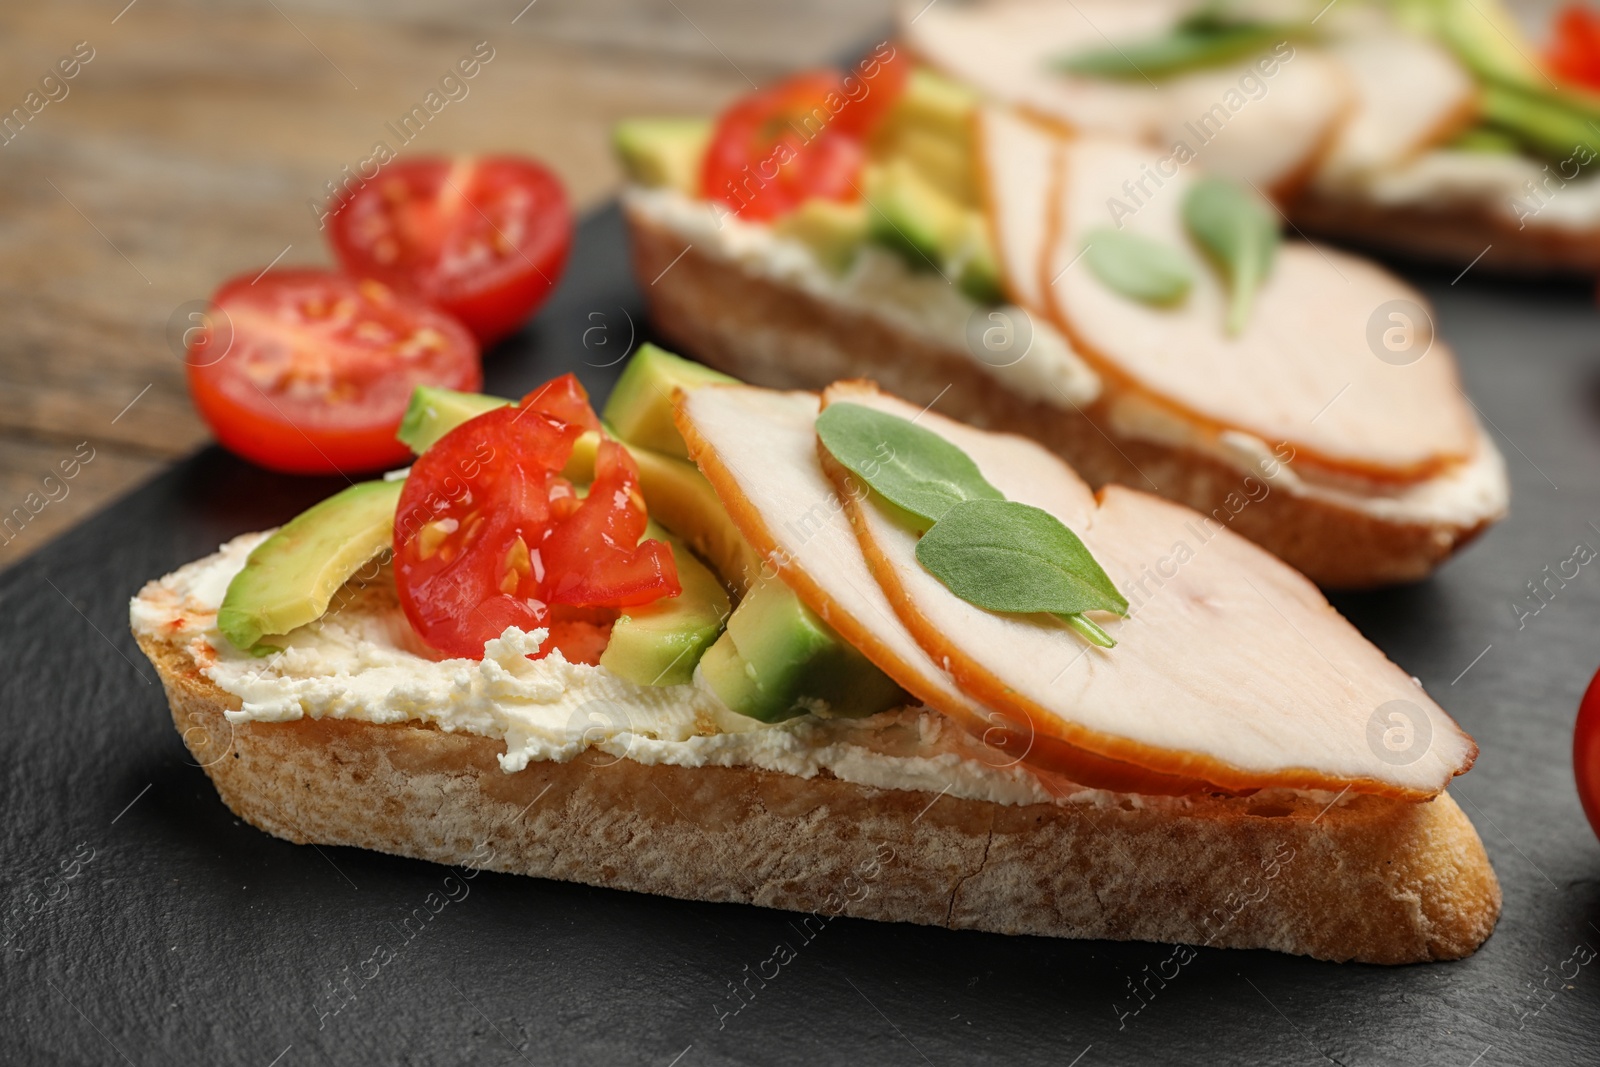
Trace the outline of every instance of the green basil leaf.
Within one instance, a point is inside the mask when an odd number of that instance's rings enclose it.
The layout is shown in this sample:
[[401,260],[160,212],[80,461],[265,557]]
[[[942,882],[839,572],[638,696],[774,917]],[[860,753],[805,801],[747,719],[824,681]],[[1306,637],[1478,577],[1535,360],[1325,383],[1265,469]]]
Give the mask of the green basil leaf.
[[1277,43],[1305,35],[1307,29],[1299,24],[1227,20],[1197,16],[1153,37],[1123,42],[1112,47],[1098,48],[1060,58],[1054,65],[1067,73],[1111,80],[1153,80],[1186,72],[1226,64],[1261,51]]
[[816,432],[825,449],[838,461],[891,503],[928,521],[937,522],[955,504],[974,499],[1000,500],[1004,496],[985,479],[974,462],[959,448],[941,436],[899,417],[855,403],[831,403],[816,420]]
[[1269,274],[1281,237],[1278,215],[1254,193],[1219,177],[1202,177],[1191,186],[1182,205],[1183,220],[1190,234],[1209,254],[1224,272],[1230,292],[1227,328],[1231,335],[1244,329],[1255,294]]
[[1102,228],[1090,232],[1086,237],[1083,255],[1090,269],[1101,282],[1119,294],[1146,304],[1164,306],[1178,303],[1187,295],[1194,281],[1190,263],[1179,249],[1125,230]]
[[1070,615],[1099,609],[1125,615],[1129,604],[1077,536],[1049,512],[1019,502],[1000,500],[970,500],[951,507],[917,543],[917,560],[961,599],[990,611]]

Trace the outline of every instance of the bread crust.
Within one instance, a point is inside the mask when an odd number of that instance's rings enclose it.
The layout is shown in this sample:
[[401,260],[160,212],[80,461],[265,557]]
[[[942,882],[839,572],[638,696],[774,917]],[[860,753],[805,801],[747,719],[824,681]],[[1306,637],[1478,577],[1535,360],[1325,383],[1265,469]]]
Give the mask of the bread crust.
[[423,726],[328,719],[230,724],[223,713],[240,703],[204,676],[186,644],[137,634],[166,689],[175,726],[229,808],[246,822],[291,842],[361,847],[407,857],[682,898],[1005,933],[1270,949],[1331,960],[1395,964],[1459,958],[1473,952],[1492,931],[1501,907],[1501,891],[1475,829],[1448,794],[1419,805],[1366,796],[1328,807],[1310,799],[1194,798],[1185,806],[1129,796],[1110,804],[1009,806],[936,794],[865,787],[824,775],[809,779],[761,769],[649,765],[592,751],[567,763],[536,761],[509,775],[499,768],[500,741]]
[[751,383],[776,388],[820,389],[839,379],[869,377],[890,392],[915,400],[936,398],[940,412],[971,425],[1029,436],[1064,458],[1095,489],[1112,482],[1154,492],[1206,514],[1231,515],[1229,527],[1273,552],[1324,588],[1360,589],[1420,579],[1483,531],[1492,516],[1467,525],[1392,521],[1332,502],[1276,491],[1236,511],[1226,505],[1243,497],[1248,473],[1201,452],[1121,435],[1112,426],[1106,401],[1073,410],[1028,398],[1004,386],[964,353],[897,327],[886,319],[830,304],[801,289],[745,271],[738,264],[701,251],[636,210],[626,209],[634,266],[655,327],[666,340],[704,362]]
[[1411,259],[1524,277],[1556,277],[1600,274],[1600,226],[1580,229],[1545,225],[1519,227],[1492,205],[1429,206],[1387,206],[1364,199],[1320,192],[1313,187],[1303,190],[1288,206],[1291,217],[1306,230],[1346,244],[1358,245]]

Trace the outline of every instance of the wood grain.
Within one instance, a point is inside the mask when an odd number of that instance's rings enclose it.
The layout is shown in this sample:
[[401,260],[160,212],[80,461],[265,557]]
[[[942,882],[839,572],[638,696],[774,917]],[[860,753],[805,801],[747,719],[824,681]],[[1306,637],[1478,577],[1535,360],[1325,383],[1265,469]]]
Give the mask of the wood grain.
[[739,3],[732,0],[551,1],[426,0],[247,0],[223,5],[191,0],[95,0],[0,7],[0,114],[10,113],[78,42],[87,41],[94,58],[8,142],[0,145],[0,471],[0,516],[11,514],[82,441],[97,454],[65,495],[37,512],[21,535],[0,539],[0,569],[8,566],[101,503],[208,439],[188,403],[181,367],[167,339],[167,320],[180,305],[205,298],[224,278],[263,267],[282,252],[284,265],[328,262],[310,201],[322,199],[324,183],[369,154],[375,141],[481,40],[489,42],[495,57],[404,151],[409,152],[517,151],[538,155],[560,173],[580,210],[602,203],[621,181],[608,149],[609,125],[628,114],[705,112],[793,67],[827,61],[887,25],[888,2]]

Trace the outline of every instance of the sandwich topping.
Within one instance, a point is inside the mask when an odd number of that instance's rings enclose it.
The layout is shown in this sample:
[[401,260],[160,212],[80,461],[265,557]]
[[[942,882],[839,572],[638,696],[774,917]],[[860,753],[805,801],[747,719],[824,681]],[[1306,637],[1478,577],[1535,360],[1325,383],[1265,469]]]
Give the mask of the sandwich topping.
[[[1078,782],[1155,793],[1264,786],[1360,791],[1415,798],[1432,796],[1472,763],[1476,746],[1413,682],[1359,636],[1306,580],[1260,548],[1223,531],[1204,543],[1193,512],[1116,486],[1096,498],[1074,472],[1033,442],[961,426],[860,385],[841,383],[823,401],[868,405],[934,430],[972,458],[985,478],[1010,499],[1034,505],[1076,532],[1133,606],[1125,620],[1102,614],[1096,620],[1118,644],[1107,652],[1071,639],[1062,622],[1050,616],[989,612],[964,600],[918,563],[919,524],[906,522],[905,512],[842,476],[830,484],[816,453],[816,398],[736,386],[693,391],[684,398],[679,414],[689,447],[748,539],[775,560],[794,590],[908,691],[990,742]],[[1368,722],[1393,700],[1415,708],[1431,739],[1426,753],[1402,765],[1385,760],[1368,742]],[[765,440],[759,456],[750,455],[749,441]]]
[[355,576],[329,613],[283,637],[281,651],[261,658],[238,649],[217,629],[216,614],[228,587],[267,534],[250,534],[233,540],[212,555],[147,586],[131,604],[134,633],[184,645],[202,674],[241,702],[230,721],[271,723],[323,717],[381,724],[417,723],[504,741],[501,768],[513,773],[538,760],[568,761],[588,749],[648,764],[755,767],[805,777],[823,774],[878,788],[918,790],[1006,804],[1119,802],[1109,794],[1043,778],[1007,756],[998,755],[943,717],[926,709],[901,705],[862,719],[806,715],[771,724],[731,711],[703,679],[665,686],[633,683],[607,667],[573,663],[558,653],[530,659],[544,645],[545,633],[511,629],[487,643],[480,659],[442,659],[418,639],[393,595],[385,569],[374,564]]
[[[240,700],[233,722],[333,717],[383,724],[414,722],[503,740],[506,771],[595,749],[644,762],[749,766],[1018,803],[1284,791],[1429,799],[1474,760],[1473,741],[1284,563],[1219,527],[1193,548],[1186,543],[1208,519],[1143,494],[1113,487],[1096,498],[1072,470],[1035,443],[954,423],[857,382],[837,383],[822,396],[748,388],[647,345],[628,367],[600,419],[569,375],[516,402],[419,389],[400,436],[421,454],[407,472],[345,490],[268,535],[250,535],[144,589],[131,608],[136,633],[183,649],[203,675]],[[1399,705],[1424,742],[1395,760],[1373,742],[1373,724]]]
[[1053,325],[1009,303],[984,304],[973,299],[931,269],[918,269],[897,253],[869,242],[851,245],[848,265],[836,270],[806,240],[772,226],[735,217],[717,218],[706,202],[671,188],[635,188],[624,194],[626,207],[677,235],[697,250],[730,261],[757,275],[794,286],[847,312],[881,317],[908,332],[948,350],[971,354],[968,327],[975,317],[1002,330],[1024,317],[1032,334],[1023,357],[1013,353],[990,358],[971,357],[982,370],[1015,392],[1068,409],[1093,403],[1102,393],[1100,378]]
[[996,100],[1085,133],[1142,141],[1185,163],[1194,158],[1210,171],[1240,178],[1287,200],[1304,186],[1332,198],[1433,212],[1462,209],[1516,228],[1577,235],[1600,224],[1600,180],[1589,172],[1600,151],[1590,15],[1575,7],[1558,18],[1546,61],[1502,0],[1422,0],[1401,4],[1328,5],[1288,1],[1259,4],[1085,2],[1066,8],[1043,0],[990,0],[923,11],[921,3],[902,4],[902,33],[916,57]]
[[[1432,332],[1421,297],[1394,277],[1354,258],[1279,237],[1277,213],[1249,183],[1203,175],[1192,156],[1174,159],[1128,144],[1082,136],[1069,138],[1014,109],[984,106],[972,93],[921,68],[912,68],[891,107],[875,111],[866,134],[850,129],[863,148],[859,181],[847,192],[803,200],[775,213],[730,202],[703,182],[710,124],[640,120],[620,127],[617,141],[638,183],[627,194],[628,211],[704,254],[802,291],[851,315],[869,315],[972,359],[1009,391],[1078,414],[1135,439],[1196,452],[1298,497],[1396,522],[1477,526],[1505,512],[1504,463],[1459,390],[1452,357]],[[1375,332],[1402,327],[1414,333],[1421,358],[1394,359],[1375,347],[1374,310],[1393,304],[1416,308],[1405,321],[1379,320]],[[999,358],[985,347],[991,337],[1013,342],[1025,331],[1031,337]]]

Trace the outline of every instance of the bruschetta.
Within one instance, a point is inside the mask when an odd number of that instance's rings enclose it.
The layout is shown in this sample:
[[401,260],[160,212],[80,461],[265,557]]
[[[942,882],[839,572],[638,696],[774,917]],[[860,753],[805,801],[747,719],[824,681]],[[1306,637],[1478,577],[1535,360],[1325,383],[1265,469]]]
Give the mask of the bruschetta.
[[1507,511],[1505,464],[1474,409],[1422,294],[1364,259],[1281,234],[1281,218],[1259,192],[1269,179],[1229,178],[1126,137],[1071,133],[1014,107],[983,104],[969,91],[922,68],[894,71],[908,60],[888,44],[836,84],[806,74],[735,105],[714,123],[665,120],[624,123],[616,139],[635,181],[623,199],[637,275],[657,329],[687,352],[745,380],[773,387],[814,389],[857,375],[974,425],[1026,434],[1058,454],[1095,487],[1116,483],[1156,493],[1205,513],[1272,551],[1324,587],[1364,587],[1420,579]]
[[[647,348],[629,367],[600,424],[570,378],[516,401],[420,389],[401,434],[420,455],[407,473],[350,488],[274,531],[245,535],[142,589],[131,603],[132,631],[162,678],[181,737],[235,814],[277,837],[685,898],[839,915],[1008,933],[1271,949],[1335,960],[1399,963],[1464,957],[1491,933],[1501,893],[1476,831],[1445,789],[1477,756],[1471,737],[1287,565],[1208,517],[1130,488],[1091,489],[1061,458],[1028,439],[966,426],[854,380],[817,393],[757,389]],[[1015,560],[994,546],[1015,535],[1043,555]],[[1059,598],[1025,606],[1005,598],[1050,587]]]
[[1548,62],[1500,0],[1427,0],[1404,4],[1200,3],[1193,0],[1083,0],[1066,6],[1043,0],[995,0],[929,5],[909,0],[898,7],[901,39],[919,58],[987,96],[1073,130],[1138,140],[1163,155],[1193,155],[1206,168],[1249,182],[1280,201],[1300,228],[1329,237],[1453,267],[1532,274],[1600,274],[1600,185],[1590,171],[1600,149],[1597,83],[1575,83]]

